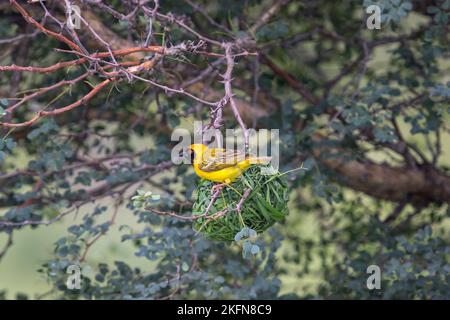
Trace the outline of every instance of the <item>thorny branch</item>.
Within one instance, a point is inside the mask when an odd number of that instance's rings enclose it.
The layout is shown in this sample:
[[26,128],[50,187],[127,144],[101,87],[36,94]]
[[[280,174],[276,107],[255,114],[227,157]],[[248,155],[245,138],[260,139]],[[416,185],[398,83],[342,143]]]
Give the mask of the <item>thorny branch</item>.
[[[326,79],[321,89],[297,77],[270,54],[270,44],[260,45],[256,40],[258,30],[268,23],[289,1],[270,1],[256,20],[246,30],[246,35],[239,37],[229,28],[216,21],[209,15],[207,10],[193,1],[185,0],[188,5],[210,25],[221,30],[225,38],[196,27],[190,18],[162,12],[159,1],[142,0],[133,2],[134,6],[127,12],[119,12],[103,0],[81,0],[80,2],[99,9],[116,19],[132,23],[142,12],[148,21],[148,30],[139,43],[124,40],[113,33],[103,24],[103,34],[91,17],[82,17],[83,33],[58,20],[59,15],[51,13],[44,2],[40,2],[44,15],[41,22],[17,1],[11,0],[11,7],[35,30],[26,30],[25,34],[7,39],[0,39],[0,45],[9,45],[32,39],[40,33],[59,42],[61,47],[54,50],[61,55],[61,60],[51,66],[39,65],[35,66],[15,65],[0,66],[0,73],[40,73],[47,77],[63,70],[68,74],[67,78],[23,94],[12,93],[11,102],[6,109],[5,122],[0,122],[0,126],[7,128],[20,128],[25,131],[43,117],[54,117],[80,107],[119,83],[145,82],[157,92],[164,92],[167,96],[182,95],[209,109],[211,117],[209,127],[220,129],[224,123],[225,112],[230,111],[235,120],[242,129],[247,150],[248,144],[248,122],[244,113],[246,101],[235,95],[234,87],[252,97],[251,119],[255,121],[257,111],[281,108],[279,103],[258,86],[258,74],[254,75],[254,87],[246,85],[245,81],[234,78],[237,68],[246,63],[249,57],[257,56],[260,67],[268,69],[274,77],[287,84],[300,99],[313,107],[321,105],[334,90],[338,90],[343,78],[352,77],[346,89],[353,90],[353,97],[359,94],[361,80],[365,77],[368,61],[374,49],[387,44],[402,43],[417,39],[428,27],[422,27],[410,34],[365,41],[359,33],[354,38],[346,38],[324,27],[314,26],[306,32],[287,39],[276,39],[283,49],[288,43],[295,45],[307,39],[320,38],[344,45],[359,42],[362,52],[343,67],[338,74]],[[395,119],[391,119],[399,139],[399,143],[382,145],[404,157],[406,167],[394,167],[384,164],[376,164],[366,159],[345,161],[338,157],[323,160],[320,155],[332,151],[339,155],[346,154],[345,150],[322,147],[316,148],[311,151],[321,164],[343,178],[342,184],[375,197],[403,203],[406,199],[422,205],[431,202],[450,203],[450,179],[435,166],[441,153],[440,136],[437,136],[431,159],[427,159],[423,152],[403,138]],[[113,186],[105,184],[90,189],[85,197],[75,199],[73,207],[60,213],[54,218],[43,221],[28,220],[17,222],[0,220],[0,227],[10,229],[31,225],[48,225],[75,211],[90,200],[108,196],[115,196],[132,186],[128,183]],[[94,84],[86,94],[72,103],[55,108],[25,109],[27,103],[59,90],[63,91],[81,84],[88,79]],[[160,73],[166,76],[163,63],[169,57],[179,61],[187,60],[186,56],[202,57],[208,64],[203,70],[196,70],[189,64],[182,65],[183,79],[179,82],[159,78]],[[153,30],[153,23],[180,29],[188,40],[173,44],[169,41],[156,45]],[[94,167],[99,170],[110,170],[113,166],[104,159],[84,159],[78,156],[74,162],[62,168],[60,174],[86,167]],[[37,172],[26,169],[0,175],[0,187],[20,177],[31,178],[36,185],[57,172],[51,172],[42,176]],[[134,169],[143,173],[140,181],[145,180],[159,171],[169,169],[171,165],[163,162],[156,166],[150,166]],[[405,109],[426,99],[426,93],[417,92],[412,99],[392,105],[392,109]],[[331,121],[341,120],[341,111],[332,106],[324,111]],[[187,220],[195,218],[147,208],[153,213]],[[0,207],[20,206],[24,204],[8,198],[0,200]],[[216,81],[216,75],[221,75],[224,84],[216,87],[204,85],[205,80]],[[375,144],[372,131],[362,132],[363,141]],[[327,139],[316,134],[312,139],[319,145],[326,145]],[[86,117],[91,113],[95,115],[92,119],[101,119],[105,114],[88,110]],[[206,217],[213,203],[217,195],[213,194],[209,208],[197,218]],[[71,1],[60,1],[56,6],[64,9]],[[85,40],[90,37],[99,45],[94,48]],[[248,195],[244,196],[236,207],[237,212]],[[42,197],[39,201],[42,205],[52,200]],[[228,212],[222,211],[212,215],[217,218]],[[81,139],[91,134],[86,131],[80,135]],[[73,76],[72,70],[83,71]],[[299,131],[305,125],[299,122]]]
[[203,213],[196,215],[187,216],[183,216],[171,211],[161,211],[157,209],[153,208],[149,206],[144,209],[148,211],[161,216],[170,216],[182,220],[193,221],[201,219],[205,220],[201,226],[196,232],[198,235],[202,229],[209,223],[222,217],[231,212],[229,211],[240,213],[243,205],[245,201],[251,193],[252,189],[246,188],[242,196],[236,205],[234,209],[225,208],[212,214],[211,215],[210,211],[221,191],[220,188],[214,192],[208,205]]
[[[229,101],[241,128],[243,123],[232,97],[230,84],[233,58],[231,54],[231,45],[227,45],[224,55],[200,50],[207,43],[218,46],[223,46],[220,42],[204,37],[190,27],[180,19],[170,14],[162,14],[157,11],[158,5],[156,1],[154,9],[150,9],[145,6],[138,6],[129,15],[121,15],[111,8],[107,11],[122,19],[129,19],[135,15],[140,7],[146,13],[168,22],[177,24],[183,29],[199,38],[198,42],[187,41],[170,47],[160,46],[153,46],[129,48],[123,48],[116,50],[112,50],[111,45],[100,36],[83,16],[79,17],[92,35],[106,48],[108,52],[88,53],[81,41],[75,29],[67,27],[69,35],[73,40],[62,34],[54,32],[35,20],[18,2],[13,0],[11,4],[18,10],[24,19],[45,34],[52,37],[69,46],[73,51],[64,51],[79,56],[77,59],[60,62],[48,67],[34,66],[0,66],[0,71],[36,72],[41,73],[51,73],[61,69],[81,65],[88,63],[96,69],[89,69],[85,74],[71,80],[63,80],[53,85],[38,89],[32,94],[19,98],[19,101],[7,108],[6,112],[10,113],[23,104],[47,92],[67,85],[73,86],[86,78],[95,74],[98,67],[101,74],[107,78],[96,85],[84,96],[71,104],[48,111],[44,110],[39,111],[28,120],[21,122],[0,122],[0,126],[12,128],[30,126],[43,117],[54,116],[71,110],[85,104],[110,84],[120,81],[125,78],[129,81],[136,79],[150,84],[168,93],[182,94],[203,104],[207,105],[219,115],[217,119],[221,119],[222,109],[225,101]],[[200,98],[186,91],[182,87],[176,88],[161,84],[151,79],[145,78],[138,75],[155,67],[162,57],[167,56],[176,57],[186,53],[196,54],[221,58],[226,56],[230,70],[226,90],[225,97],[216,102],[210,102]],[[120,58],[138,52],[154,52],[154,57],[139,64],[125,67],[129,62],[119,62],[115,59]],[[105,9],[109,7],[100,1],[87,1]],[[50,14],[43,3],[41,3],[47,15],[49,15],[61,25],[64,25]],[[243,53],[238,53],[234,56],[249,55],[245,49]],[[115,69],[111,72],[105,72],[108,67]],[[65,0],[65,7],[70,6],[70,2]],[[214,127],[218,127],[220,123],[216,121]],[[246,129],[243,134],[248,136]]]

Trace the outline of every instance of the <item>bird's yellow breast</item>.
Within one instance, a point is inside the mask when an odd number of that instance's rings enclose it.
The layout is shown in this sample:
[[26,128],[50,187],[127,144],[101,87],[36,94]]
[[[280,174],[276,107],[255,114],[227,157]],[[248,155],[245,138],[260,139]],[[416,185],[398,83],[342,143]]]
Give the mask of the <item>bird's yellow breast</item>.
[[209,172],[203,171],[199,168],[199,164],[193,164],[193,165],[195,173],[202,178],[208,180],[216,182],[226,183],[230,183],[232,182],[238,177],[242,174],[242,169],[237,166],[230,167],[215,171]]

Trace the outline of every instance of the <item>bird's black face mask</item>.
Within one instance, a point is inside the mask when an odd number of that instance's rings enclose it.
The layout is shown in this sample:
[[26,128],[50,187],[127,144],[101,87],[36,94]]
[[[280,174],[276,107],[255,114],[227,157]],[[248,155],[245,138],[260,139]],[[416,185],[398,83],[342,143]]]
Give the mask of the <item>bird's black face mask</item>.
[[190,163],[193,164],[194,162],[195,156],[195,152],[193,150],[189,149],[188,148],[188,152],[190,157]]

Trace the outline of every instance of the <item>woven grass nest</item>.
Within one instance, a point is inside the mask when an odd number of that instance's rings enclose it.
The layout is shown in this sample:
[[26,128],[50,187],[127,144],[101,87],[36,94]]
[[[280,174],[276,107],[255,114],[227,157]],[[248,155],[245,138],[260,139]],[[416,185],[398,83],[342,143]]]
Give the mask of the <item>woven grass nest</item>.
[[[259,234],[265,231],[275,223],[284,219],[288,213],[288,187],[285,179],[283,175],[279,173],[271,175],[261,174],[261,169],[262,165],[255,165],[244,172],[243,175],[230,185],[223,188],[208,212],[207,216],[194,220],[194,229],[212,240],[233,241],[235,236],[244,226],[254,230]],[[196,189],[197,198],[193,206],[193,215],[202,215],[211,203],[213,182],[205,180],[201,180]],[[235,209],[246,190],[248,195],[242,203],[240,213]],[[222,215],[216,213],[227,211]],[[208,219],[215,215],[216,219]]]

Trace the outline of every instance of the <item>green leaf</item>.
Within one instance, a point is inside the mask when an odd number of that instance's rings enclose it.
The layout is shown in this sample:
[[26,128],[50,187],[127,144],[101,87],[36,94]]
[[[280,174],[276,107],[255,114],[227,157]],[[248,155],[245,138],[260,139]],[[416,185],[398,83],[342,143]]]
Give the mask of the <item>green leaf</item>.
[[8,107],[9,104],[8,99],[4,98],[0,99],[0,110],[2,106],[4,107]]
[[254,244],[251,248],[251,253],[254,255],[258,254],[260,251],[260,250],[259,246],[255,245]]
[[16,146],[16,145],[15,141],[11,138],[8,138],[4,140],[5,145],[11,152]]
[[168,124],[171,128],[175,128],[179,126],[180,124],[180,117],[177,115],[173,113],[170,113],[168,116]]

